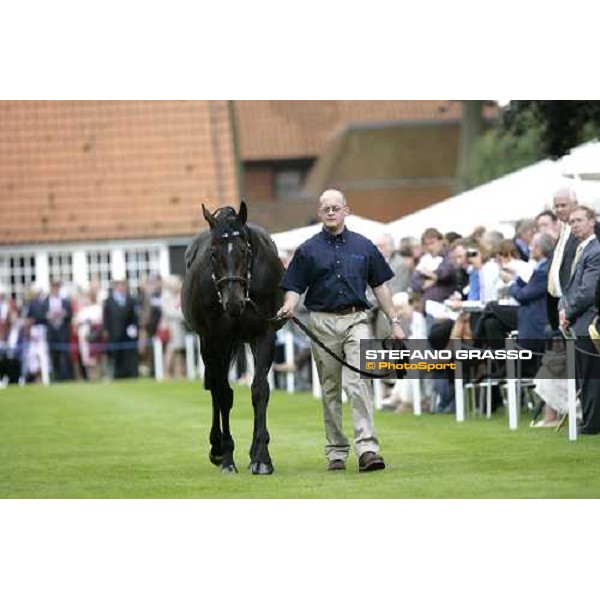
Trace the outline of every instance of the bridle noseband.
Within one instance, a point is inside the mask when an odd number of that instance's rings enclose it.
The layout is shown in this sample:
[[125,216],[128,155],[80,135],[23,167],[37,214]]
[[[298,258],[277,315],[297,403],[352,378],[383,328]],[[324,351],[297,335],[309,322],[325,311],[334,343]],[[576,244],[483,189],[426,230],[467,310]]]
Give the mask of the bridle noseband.
[[[225,282],[236,281],[242,282],[245,286],[245,297],[244,299],[247,303],[250,299],[251,269],[252,265],[252,248],[248,240],[246,243],[246,277],[231,275],[226,275],[218,279],[216,278],[215,271],[214,258],[211,252],[211,277],[214,283],[219,302],[222,303],[222,296],[220,288],[221,284]],[[231,233],[224,232],[219,239],[226,240],[230,237],[239,237],[241,232],[236,230]]]

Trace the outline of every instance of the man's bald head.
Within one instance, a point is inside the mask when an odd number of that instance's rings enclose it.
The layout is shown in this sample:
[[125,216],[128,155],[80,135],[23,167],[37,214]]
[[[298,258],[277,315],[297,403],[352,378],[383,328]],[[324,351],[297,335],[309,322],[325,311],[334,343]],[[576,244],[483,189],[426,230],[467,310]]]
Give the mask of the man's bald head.
[[319,200],[320,205],[326,201],[341,202],[342,206],[346,206],[346,200],[342,192],[336,189],[328,189],[323,192],[320,197]]
[[559,220],[564,223],[568,222],[569,215],[574,206],[577,204],[577,200],[576,195],[573,189],[564,187],[556,191],[553,197],[553,204],[554,212]]
[[344,195],[341,191],[334,189],[327,189],[321,195],[319,201],[318,215],[325,228],[331,233],[335,235],[339,234],[344,228],[344,222],[345,218],[349,212]]

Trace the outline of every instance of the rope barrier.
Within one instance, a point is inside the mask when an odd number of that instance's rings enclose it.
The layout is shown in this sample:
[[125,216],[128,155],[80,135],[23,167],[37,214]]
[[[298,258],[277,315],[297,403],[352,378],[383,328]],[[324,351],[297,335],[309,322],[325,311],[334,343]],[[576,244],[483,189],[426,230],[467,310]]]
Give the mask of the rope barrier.
[[[520,345],[515,341],[515,348],[519,350],[523,350],[531,352],[533,356],[541,356],[541,357],[545,356],[546,352],[537,352],[532,350],[528,348],[526,348]],[[564,352],[555,352],[556,356],[560,356],[564,354],[566,355],[566,351]]]
[[591,353],[586,351],[582,349],[577,347],[577,344],[575,347],[575,351],[581,354],[582,354],[596,358],[600,358],[600,354],[596,353]]
[[[153,343],[153,339],[146,339],[148,340],[138,341],[134,340],[126,342],[93,342],[87,344],[91,351],[97,351],[127,349],[137,349],[146,346],[151,346]],[[45,342],[49,350],[58,350],[69,351],[80,346],[78,342],[55,342],[53,343]],[[40,340],[28,340],[19,343],[10,349],[11,352],[21,350],[26,346],[35,343]],[[8,348],[3,350],[5,352],[9,350]]]

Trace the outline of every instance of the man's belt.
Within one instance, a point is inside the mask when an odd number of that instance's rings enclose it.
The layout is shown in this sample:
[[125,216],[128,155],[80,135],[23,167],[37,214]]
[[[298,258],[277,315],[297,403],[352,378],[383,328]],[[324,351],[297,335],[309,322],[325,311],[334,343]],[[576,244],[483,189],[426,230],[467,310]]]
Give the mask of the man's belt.
[[339,315],[347,315],[353,313],[360,312],[366,310],[364,306],[349,306],[345,307],[332,310],[328,310],[322,311],[329,313]]

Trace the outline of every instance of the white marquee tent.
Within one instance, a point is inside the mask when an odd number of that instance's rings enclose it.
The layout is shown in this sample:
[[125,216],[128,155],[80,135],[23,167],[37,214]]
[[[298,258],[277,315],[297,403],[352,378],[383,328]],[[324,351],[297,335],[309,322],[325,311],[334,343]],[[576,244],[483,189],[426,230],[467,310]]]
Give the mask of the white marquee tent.
[[[291,252],[306,240],[313,236],[321,230],[323,224],[317,223],[312,225],[299,228],[284,232],[272,234],[272,237],[280,253]],[[373,240],[374,238],[387,229],[384,223],[351,214],[344,220],[348,228]]]
[[506,235],[512,235],[514,222],[523,218],[531,218],[551,205],[553,193],[560,187],[573,187],[577,194],[579,202],[593,207],[600,213],[600,142],[589,142],[574,149],[567,155],[556,161],[548,159],[514,172],[392,222],[387,225],[396,242],[403,236],[418,236],[428,227],[437,227],[441,232],[455,231],[463,235],[469,235],[477,225],[481,225],[502,231]]

